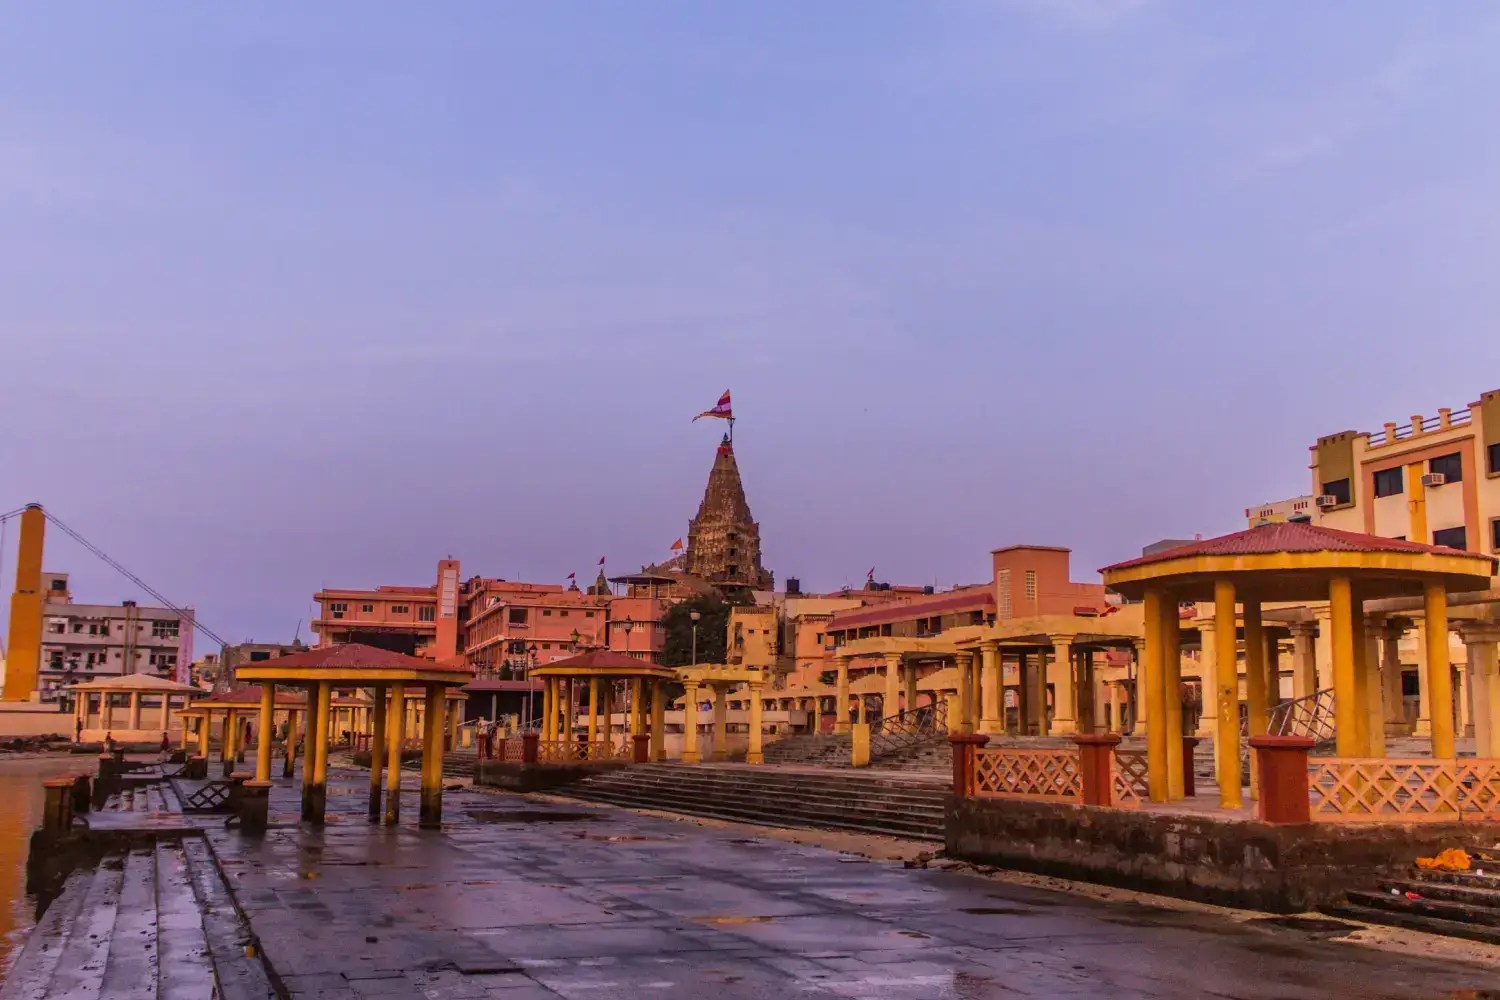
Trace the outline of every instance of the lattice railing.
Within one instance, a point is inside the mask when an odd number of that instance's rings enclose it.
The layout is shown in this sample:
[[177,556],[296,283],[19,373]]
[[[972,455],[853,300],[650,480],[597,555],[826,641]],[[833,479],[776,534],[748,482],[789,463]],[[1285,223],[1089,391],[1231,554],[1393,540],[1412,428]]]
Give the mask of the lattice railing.
[[1329,758],[1316,760],[1310,765],[1309,784],[1311,815],[1315,821],[1334,822],[1367,821],[1432,822],[1500,822],[1500,759],[1443,760],[1428,758],[1397,759],[1375,758]]
[[[614,744],[605,740],[583,741],[556,740],[556,741],[538,741],[537,762],[563,763],[582,762],[595,762],[631,759],[632,754],[628,744]],[[509,759],[509,748],[507,748],[507,759]]]
[[1333,689],[1325,689],[1306,696],[1281,703],[1269,712],[1267,731],[1269,735],[1291,735],[1311,738],[1318,742],[1325,742],[1335,738]]
[[1113,756],[1112,771],[1112,800],[1114,805],[1124,807],[1138,806],[1149,801],[1148,756],[1146,751],[1116,749]]
[[878,720],[871,726],[870,757],[874,759],[889,755],[901,750],[930,743],[947,733],[946,705],[941,703],[911,709]]
[[976,751],[975,770],[975,795],[982,796],[1058,800],[1072,802],[1082,802],[1082,783],[1078,751],[1071,749],[1053,749],[981,748]]
[[[524,744],[521,738],[511,738],[497,741],[497,757],[507,762],[521,763],[524,759]],[[498,750],[503,747],[503,753]]]

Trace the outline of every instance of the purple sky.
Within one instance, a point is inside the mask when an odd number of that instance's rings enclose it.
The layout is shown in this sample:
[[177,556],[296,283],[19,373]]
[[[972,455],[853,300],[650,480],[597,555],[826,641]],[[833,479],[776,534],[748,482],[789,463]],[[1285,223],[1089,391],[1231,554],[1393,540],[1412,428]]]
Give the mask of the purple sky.
[[[1073,546],[1077,578],[1158,538],[1237,529],[1245,506],[1307,490],[1306,448],[1318,435],[1465,404],[1500,383],[1494,322],[1500,249],[1499,12],[1490,4],[1417,5],[1399,0],[1198,4],[1123,0],[871,0],[497,4],[23,5],[0,14],[0,511],[38,500],[230,639],[289,639],[320,584],[427,583],[450,552],[471,572],[542,581],[590,575],[600,554],[621,570],[663,557],[696,508],[721,425],[688,421],[729,386],[736,396],[738,451],[771,568],[819,589],[859,582],[872,563],[890,581],[947,585],[984,578],[989,548],[1025,541]],[[138,597],[106,567],[54,534],[46,566],[72,572],[78,600]],[[2,561],[7,592],[14,569],[14,527]]]

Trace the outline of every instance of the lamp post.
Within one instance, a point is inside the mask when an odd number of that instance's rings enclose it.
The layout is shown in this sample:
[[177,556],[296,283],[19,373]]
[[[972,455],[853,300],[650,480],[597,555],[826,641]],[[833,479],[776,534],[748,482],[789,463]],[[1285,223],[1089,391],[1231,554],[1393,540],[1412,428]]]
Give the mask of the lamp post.
[[696,610],[690,611],[690,619],[692,624],[691,661],[692,666],[696,667],[696,639],[699,622],[701,618],[701,613]]
[[534,668],[536,655],[538,647],[533,642],[527,650],[526,668],[527,694],[527,701],[525,726],[529,728],[533,721],[533,695],[534,683],[531,676],[531,672]]
[[630,635],[634,628],[634,623],[632,618],[628,617],[624,619],[623,626],[625,633],[625,654],[629,655],[629,647]]

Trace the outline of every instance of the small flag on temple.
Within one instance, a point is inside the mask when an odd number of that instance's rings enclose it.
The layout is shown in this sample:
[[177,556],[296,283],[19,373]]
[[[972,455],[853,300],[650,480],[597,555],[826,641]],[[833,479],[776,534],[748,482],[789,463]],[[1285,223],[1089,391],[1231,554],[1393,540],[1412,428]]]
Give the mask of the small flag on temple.
[[671,544],[670,549],[672,551],[681,551],[683,548],[683,539],[679,538]]
[[867,574],[867,579],[873,579],[875,571],[875,567],[871,567]]
[[601,557],[598,563],[601,567],[605,565],[605,557]]
[[730,391],[726,389],[715,406],[695,417],[693,421],[705,417],[710,417],[733,420]]
[[572,580],[576,580],[576,573],[569,573],[565,579]]

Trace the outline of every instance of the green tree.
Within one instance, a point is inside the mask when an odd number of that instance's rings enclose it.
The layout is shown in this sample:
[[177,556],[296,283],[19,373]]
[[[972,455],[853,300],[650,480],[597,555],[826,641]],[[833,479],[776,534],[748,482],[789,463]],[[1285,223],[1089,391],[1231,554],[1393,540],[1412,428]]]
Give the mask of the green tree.
[[730,610],[738,601],[731,602],[715,595],[697,595],[670,608],[663,617],[664,641],[660,662],[667,666],[687,666],[694,662],[692,612],[697,611],[701,617],[697,623],[696,663],[725,663],[726,655]]

